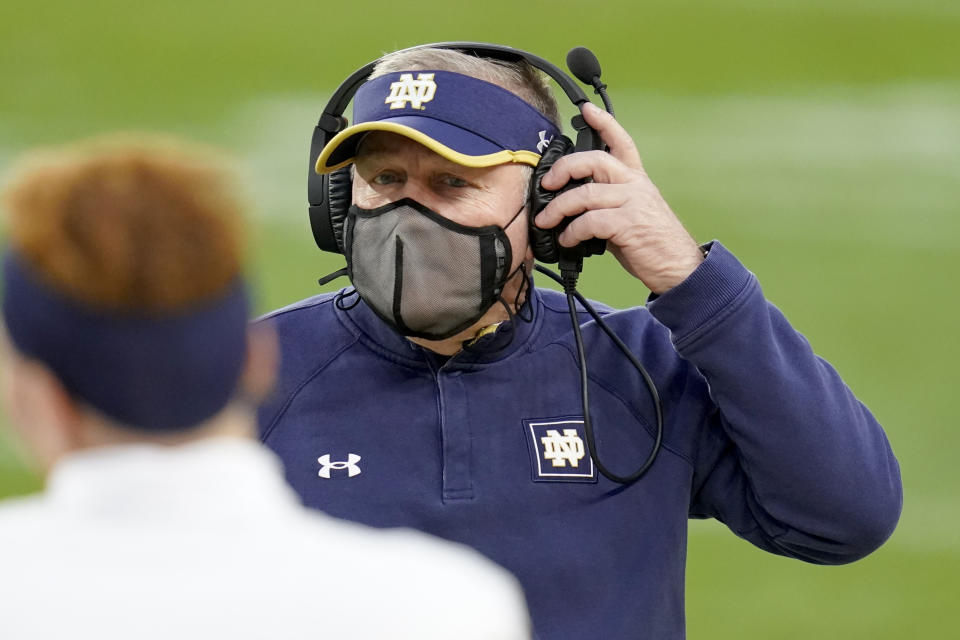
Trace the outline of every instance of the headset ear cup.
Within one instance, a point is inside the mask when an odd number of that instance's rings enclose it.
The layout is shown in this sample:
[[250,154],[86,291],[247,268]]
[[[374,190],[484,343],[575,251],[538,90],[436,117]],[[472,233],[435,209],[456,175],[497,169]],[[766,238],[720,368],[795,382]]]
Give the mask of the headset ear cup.
[[352,201],[352,177],[350,165],[339,169],[329,174],[328,179],[328,207],[330,222],[340,253],[344,252],[344,226],[349,208]]
[[541,185],[541,179],[559,158],[573,152],[574,144],[570,139],[563,135],[559,135],[551,141],[534,170],[529,191],[529,230],[528,235],[533,254],[536,260],[546,263],[555,263],[559,261],[559,248],[556,229],[541,229],[534,224],[534,217],[563,190],[551,191],[544,189]]

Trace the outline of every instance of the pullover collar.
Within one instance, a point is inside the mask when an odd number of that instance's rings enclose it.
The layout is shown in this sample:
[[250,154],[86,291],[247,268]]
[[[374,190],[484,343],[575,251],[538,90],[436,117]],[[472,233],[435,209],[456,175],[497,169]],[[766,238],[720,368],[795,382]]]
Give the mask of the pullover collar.
[[542,323],[542,301],[539,292],[531,282],[528,307],[523,314],[528,317],[532,311],[533,320],[528,322],[516,316],[511,320],[502,322],[495,330],[483,335],[444,362],[442,357],[414,343],[394,330],[380,319],[361,299],[355,306],[348,308],[336,307],[336,315],[341,323],[362,342],[385,357],[408,366],[453,369],[468,369],[505,360],[530,349]]

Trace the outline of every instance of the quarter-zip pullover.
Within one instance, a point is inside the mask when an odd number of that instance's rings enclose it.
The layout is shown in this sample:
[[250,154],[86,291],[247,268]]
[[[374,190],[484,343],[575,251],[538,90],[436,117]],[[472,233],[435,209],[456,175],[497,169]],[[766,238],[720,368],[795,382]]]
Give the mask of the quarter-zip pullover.
[[[669,639],[684,638],[684,576],[688,518],[716,518],[761,549],[817,563],[844,563],[871,553],[890,535],[899,517],[902,498],[898,466],[881,427],[830,366],[764,297],[756,278],[716,241],[703,264],[683,283],[643,306],[620,311],[600,306],[600,313],[648,369],[662,400],[664,424],[663,448],[647,475],[626,487],[600,476],[585,449],[578,362],[566,301],[562,293],[532,289],[530,323],[515,318],[446,361],[392,331],[360,301],[324,294],[268,315],[279,334],[283,360],[277,393],[260,411],[261,437],[285,462],[288,479],[308,505],[345,518],[383,527],[409,526],[471,545],[510,570],[522,581],[538,638]],[[585,312],[579,316],[588,361],[591,412],[600,459],[616,473],[627,474],[644,461],[655,441],[654,403],[641,376]],[[344,463],[333,470],[322,464],[322,456]]]

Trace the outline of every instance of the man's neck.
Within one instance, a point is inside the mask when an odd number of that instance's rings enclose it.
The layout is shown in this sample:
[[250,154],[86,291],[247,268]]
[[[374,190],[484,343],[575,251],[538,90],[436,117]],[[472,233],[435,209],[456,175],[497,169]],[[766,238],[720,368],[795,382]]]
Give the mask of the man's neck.
[[213,437],[252,438],[255,433],[255,426],[251,410],[243,402],[235,401],[229,404],[216,415],[193,427],[179,432],[148,432],[132,428],[119,426],[101,417],[90,417],[87,421],[75,449],[89,449],[105,446],[144,443],[166,446],[178,446]]
[[[499,324],[507,319],[506,317],[501,320],[494,320],[484,323],[483,319],[468,329],[448,339],[435,341],[414,337],[407,337],[410,341],[435,353],[444,356],[453,356],[460,352],[465,344],[482,336],[489,332],[494,331]],[[501,308],[504,316],[507,316],[506,312]]]
[[[452,356],[460,352],[465,344],[495,330],[500,323],[510,320],[510,316],[503,304],[497,302],[474,324],[452,337],[442,340],[430,340],[414,337],[407,337],[410,341],[435,353],[445,356]],[[518,286],[517,281],[526,277],[528,270],[518,270],[511,280],[510,284],[504,288],[504,294],[508,296],[506,300],[514,300],[513,313],[517,313],[519,307],[524,304],[530,292],[530,288]]]

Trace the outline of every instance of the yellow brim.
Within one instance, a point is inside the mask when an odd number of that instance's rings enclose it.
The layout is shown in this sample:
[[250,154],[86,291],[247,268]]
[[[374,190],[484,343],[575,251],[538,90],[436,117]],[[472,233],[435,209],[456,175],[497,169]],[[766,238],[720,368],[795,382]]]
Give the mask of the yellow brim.
[[486,167],[512,163],[517,163],[537,166],[541,156],[531,151],[525,150],[512,151],[502,150],[491,154],[476,156],[466,155],[448,147],[416,129],[400,124],[383,121],[372,121],[351,126],[338,133],[324,148],[318,157],[314,167],[317,174],[330,173],[355,161],[355,147],[347,157],[332,165],[325,164],[338,148],[349,141],[355,143],[361,134],[373,131],[384,131],[404,136],[424,146],[448,160],[457,164],[468,167]]

